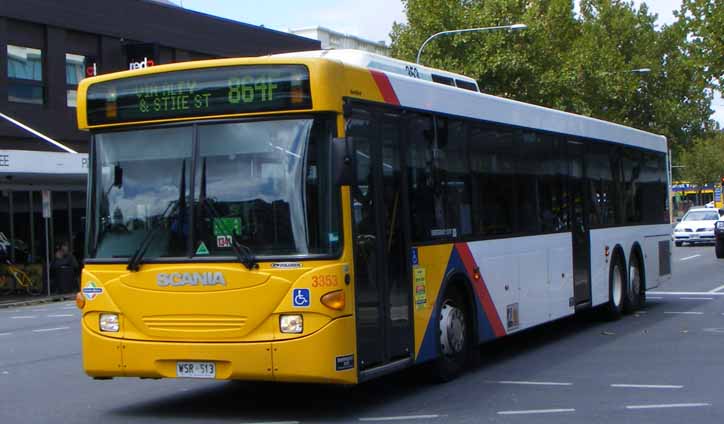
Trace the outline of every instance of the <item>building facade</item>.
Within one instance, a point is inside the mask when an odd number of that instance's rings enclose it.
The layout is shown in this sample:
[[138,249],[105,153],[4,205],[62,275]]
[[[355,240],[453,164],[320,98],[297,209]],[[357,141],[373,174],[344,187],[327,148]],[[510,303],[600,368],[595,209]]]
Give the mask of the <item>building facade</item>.
[[386,45],[384,41],[373,41],[347,34],[342,33],[323,27],[311,27],[292,30],[289,31],[290,33],[320,41],[322,49],[352,49],[361,50],[381,55],[389,56],[389,52],[390,48]]
[[[187,10],[167,2],[147,0],[22,0],[0,0],[0,255],[6,249],[6,259],[18,265],[47,288],[44,278],[57,246],[65,241],[79,261],[83,257],[86,177],[88,169],[89,134],[77,130],[75,112],[77,83],[87,76],[176,62],[225,57],[254,56],[295,51],[320,49],[319,41]],[[12,276],[0,269],[0,293],[18,294],[21,290],[6,290],[18,285]]]

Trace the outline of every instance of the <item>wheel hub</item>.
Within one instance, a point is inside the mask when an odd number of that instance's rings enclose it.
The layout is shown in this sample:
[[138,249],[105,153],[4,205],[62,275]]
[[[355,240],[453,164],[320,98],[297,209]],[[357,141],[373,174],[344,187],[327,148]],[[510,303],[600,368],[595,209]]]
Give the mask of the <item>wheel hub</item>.
[[440,315],[440,341],[443,353],[448,356],[454,355],[461,352],[464,348],[465,342],[465,322],[463,312],[458,308],[446,302],[442,307]]

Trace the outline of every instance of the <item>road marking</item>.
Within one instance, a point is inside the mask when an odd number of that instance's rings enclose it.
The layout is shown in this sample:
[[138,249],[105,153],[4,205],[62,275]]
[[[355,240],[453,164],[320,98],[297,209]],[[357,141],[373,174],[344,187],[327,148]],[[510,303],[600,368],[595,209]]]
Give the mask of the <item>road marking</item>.
[[70,309],[77,309],[77,307],[75,306],[65,306],[60,309],[63,309],[65,310]]
[[524,381],[496,381],[496,383],[501,384],[527,385],[560,386],[570,386],[574,383],[566,382],[546,382]]
[[48,318],[65,317],[72,317],[75,315],[73,314],[50,314],[52,315],[47,315]]
[[647,294],[647,300],[659,300],[663,299],[663,297],[659,297],[649,296]]
[[31,312],[44,312],[48,311],[48,309],[30,309]]
[[718,287],[709,291],[709,293],[716,293],[722,291],[720,290],[724,290],[724,285],[722,285]]
[[559,409],[552,409],[530,410],[526,410],[498,411],[497,414],[500,415],[512,415],[535,414],[539,414],[558,413],[575,412],[576,410],[572,408],[563,408]]
[[12,335],[12,333],[0,333],[0,336],[5,336]]
[[245,423],[241,423],[244,424],[298,424],[301,422],[297,421],[278,421],[274,422],[263,422]]
[[610,387],[623,388],[638,388],[661,389],[680,389],[684,387],[683,385],[656,385],[634,384],[611,384]]
[[663,295],[686,296],[691,296],[702,295],[713,296],[711,295],[718,296],[724,296],[724,292],[671,292],[655,291],[651,291],[647,293],[658,295]]
[[32,332],[36,332],[37,333],[42,332],[46,332],[64,330],[71,328],[66,326],[65,326],[63,327],[57,327],[53,328],[41,329],[32,330]]
[[703,315],[703,312],[699,312],[689,311],[681,312],[667,311],[663,313],[665,314],[669,314],[688,315]]
[[715,298],[709,297],[681,297],[678,299],[685,300],[712,300]]
[[367,422],[388,421],[400,421],[404,420],[427,419],[433,419],[441,417],[435,414],[430,415],[419,415],[399,416],[377,417],[358,418],[359,421]]
[[680,259],[680,261],[684,261],[689,260],[694,258],[699,257],[702,255],[700,254],[697,254],[683,258]]
[[37,318],[37,316],[12,316],[11,319],[32,319]]
[[675,408],[694,407],[698,407],[711,406],[711,403],[683,403],[679,404],[665,404],[643,405],[627,405],[626,409],[644,409],[665,408]]

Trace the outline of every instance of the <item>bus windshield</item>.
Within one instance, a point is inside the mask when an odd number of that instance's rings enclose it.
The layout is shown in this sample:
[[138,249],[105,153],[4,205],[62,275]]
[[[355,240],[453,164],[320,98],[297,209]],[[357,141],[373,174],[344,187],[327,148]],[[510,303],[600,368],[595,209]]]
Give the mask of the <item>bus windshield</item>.
[[94,193],[93,218],[88,252],[90,259],[131,258],[145,244],[143,258],[192,257],[235,256],[234,243],[244,246],[256,257],[331,255],[338,251],[340,244],[339,196],[330,179],[329,152],[334,129],[333,120],[318,118],[303,118],[202,124],[95,134],[93,189]]

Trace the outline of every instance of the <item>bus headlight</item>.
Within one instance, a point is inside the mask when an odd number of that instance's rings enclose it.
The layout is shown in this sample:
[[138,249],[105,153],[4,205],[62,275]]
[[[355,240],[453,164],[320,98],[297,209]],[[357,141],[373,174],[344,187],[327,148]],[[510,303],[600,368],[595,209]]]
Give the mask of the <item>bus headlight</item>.
[[294,315],[280,315],[280,329],[281,333],[287,333],[298,334],[303,332],[303,316],[298,314]]
[[100,330],[104,332],[119,332],[119,317],[117,314],[109,313],[104,313],[100,315],[99,324]]

